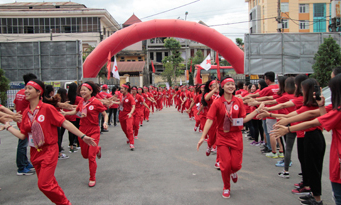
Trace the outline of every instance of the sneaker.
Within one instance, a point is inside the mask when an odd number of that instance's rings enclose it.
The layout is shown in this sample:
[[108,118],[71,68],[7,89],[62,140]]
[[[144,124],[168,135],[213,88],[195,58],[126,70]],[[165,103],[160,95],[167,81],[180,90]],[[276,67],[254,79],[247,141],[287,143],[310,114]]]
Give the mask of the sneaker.
[[100,131],[102,132],[109,132],[109,130],[107,130],[103,129],[103,130]]
[[299,199],[301,201],[305,201],[311,199],[313,199],[314,198],[310,192],[309,194],[304,196],[300,196]]
[[78,152],[77,148],[73,147],[75,148],[69,150],[69,153],[73,153]]
[[322,199],[320,202],[318,202],[314,199],[316,198],[313,198],[308,200],[302,201],[301,200],[301,204],[304,205],[308,204],[309,205],[323,205]]
[[202,133],[204,131],[200,130],[199,129],[199,133]]
[[303,182],[298,183],[294,184],[294,187],[297,188],[303,188]]
[[138,136],[135,136],[135,139],[138,139]]
[[101,157],[101,146],[98,146],[97,158],[100,159]]
[[222,197],[225,198],[230,198],[230,193],[229,189],[227,189],[223,190],[223,192]]
[[255,142],[254,146],[260,146],[260,143],[259,142]]
[[292,192],[293,194],[302,195],[308,195],[311,191],[311,189],[310,188],[306,188],[305,187],[301,188],[293,189]]
[[143,127],[143,124],[141,124],[140,127]]
[[284,158],[284,153],[282,152],[283,153],[279,152],[278,155],[279,158]]
[[34,172],[35,169],[31,163],[29,163],[26,167],[26,169],[33,170]]
[[61,151],[60,152],[64,153],[65,151],[63,147],[61,147]]
[[267,148],[265,148],[262,150],[261,151],[263,154],[272,153],[272,151],[266,147]]
[[249,144],[252,146],[253,146],[258,142],[254,141]]
[[277,153],[270,152],[266,154],[266,157],[273,158],[278,158],[278,157]]
[[298,176],[302,177],[302,173],[298,173]]
[[231,176],[232,181],[235,183],[237,183],[238,179],[238,177],[237,173],[232,173]]
[[130,144],[130,150],[133,151],[134,151],[135,148],[133,144]]
[[219,162],[216,162],[214,166],[216,169],[220,170],[220,166]]
[[217,153],[217,149],[212,148],[211,153],[212,154],[216,154]]
[[261,146],[262,145],[263,145],[267,144],[263,141],[260,141]]
[[[279,161],[274,165],[277,167],[284,167],[285,165],[284,160],[280,161]],[[289,167],[293,166],[292,165],[292,160],[289,164]]]
[[194,132],[196,132],[198,128],[199,127],[194,127]]
[[281,171],[283,172],[278,173],[278,176],[284,178],[288,178],[286,179],[290,178],[289,172]]
[[25,176],[23,175],[27,176],[32,175],[36,172],[35,171],[25,168],[22,170],[18,170],[17,173],[18,176]]
[[58,155],[58,159],[68,159],[70,157],[67,155],[63,154],[59,156]]
[[209,156],[211,154],[212,148],[211,147],[207,147],[206,154],[206,156]]

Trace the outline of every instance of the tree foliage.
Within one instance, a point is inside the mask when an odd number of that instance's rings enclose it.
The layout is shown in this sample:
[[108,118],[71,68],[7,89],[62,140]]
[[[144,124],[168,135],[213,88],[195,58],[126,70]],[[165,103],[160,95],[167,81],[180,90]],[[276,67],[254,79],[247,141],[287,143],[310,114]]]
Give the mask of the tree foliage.
[[[172,67],[172,75],[173,77],[169,79],[176,81],[176,77],[180,72],[181,74],[180,68],[183,66],[180,66],[181,62],[185,61],[184,60],[181,56],[181,52],[180,51],[181,47],[180,42],[173,38],[165,39],[165,41],[164,46],[169,50],[169,54],[171,55],[165,57],[162,61],[162,62],[165,66],[167,63],[171,63],[167,65]],[[168,68],[168,71],[163,75],[169,74],[170,70],[170,68]],[[170,85],[172,84],[174,83],[170,83]],[[164,73],[166,70],[165,68],[165,70]]]
[[315,63],[312,67],[314,71],[314,75],[313,73],[311,77],[313,77],[321,84],[319,85],[323,87],[327,86],[330,79],[330,76],[333,68],[340,66],[341,62],[341,56],[340,47],[332,37],[328,37],[330,38],[325,38],[323,43],[320,45],[318,50],[314,57]]
[[242,46],[244,45],[243,39],[241,38],[236,38],[236,42],[237,46],[241,47]]
[[5,72],[0,68],[0,98],[1,104],[4,104],[2,105],[7,106],[7,89],[8,91],[10,87],[9,86],[10,80],[4,76]]

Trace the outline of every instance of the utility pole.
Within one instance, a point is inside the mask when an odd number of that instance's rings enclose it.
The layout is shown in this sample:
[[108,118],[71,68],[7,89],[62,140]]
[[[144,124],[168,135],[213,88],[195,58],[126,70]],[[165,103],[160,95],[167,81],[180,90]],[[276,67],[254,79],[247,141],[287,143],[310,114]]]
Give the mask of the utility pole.
[[278,23],[278,27],[277,31],[280,32],[282,32],[282,24],[281,9],[281,1],[279,0],[278,0],[277,4],[278,2],[277,8],[278,6],[277,11],[278,15],[276,19],[276,20]]
[[52,38],[52,29],[50,29],[50,41],[54,40]]
[[[187,72],[187,43],[188,39],[186,39],[185,42],[186,42],[185,46],[185,50],[186,56],[185,55],[186,67],[185,76],[186,80],[185,78],[186,83],[188,83],[187,78],[188,77],[190,76],[186,76],[190,74]],[[185,21],[186,21],[188,13],[186,10],[185,15]]]

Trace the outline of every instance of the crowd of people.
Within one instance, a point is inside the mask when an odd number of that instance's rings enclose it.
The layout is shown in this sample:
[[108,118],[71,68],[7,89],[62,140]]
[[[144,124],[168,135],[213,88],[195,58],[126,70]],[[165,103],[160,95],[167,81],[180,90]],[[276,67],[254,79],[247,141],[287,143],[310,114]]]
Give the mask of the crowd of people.
[[[93,188],[96,184],[97,159],[101,158],[102,150],[99,144],[101,133],[108,131],[108,125],[120,125],[127,139],[130,151],[135,151],[135,141],[139,139],[139,130],[145,121],[149,122],[150,113],[174,105],[178,112],[188,114],[188,118],[195,122],[194,131],[202,134],[197,146],[198,151],[203,142],[207,142],[206,155],[216,154],[214,166],[220,170],[224,186],[221,197],[230,198],[230,179],[235,183],[239,180],[237,172],[242,168],[243,150],[243,133],[250,141],[250,146],[259,146],[261,153],[270,158],[283,158],[274,165],[284,169],[277,175],[282,178],[289,178],[289,168],[292,164],[291,155],[296,137],[298,158],[301,169],[302,181],[295,184],[292,193],[300,196],[301,204],[323,204],[321,197],[322,193],[321,177],[326,145],[322,130],[333,130],[330,157],[330,178],[336,204],[341,204],[341,174],[339,144],[341,132],[338,126],[341,119],[341,90],[341,67],[337,67],[332,71],[330,83],[332,105],[325,106],[325,101],[317,81],[302,74],[294,77],[278,76],[278,85],[275,81],[275,73],[268,72],[255,84],[240,82],[235,83],[233,78],[226,76],[219,80],[210,80],[205,83],[194,86],[177,86],[173,88],[141,87],[131,86],[128,82],[109,91],[107,85],[100,86],[92,82],[85,82],[78,86],[74,83],[69,86],[68,90],[60,88],[56,95],[52,86],[46,86],[32,74],[24,75],[25,88],[18,92],[14,101],[16,113],[0,105],[1,129],[5,129],[18,138],[17,159],[18,175],[28,175],[37,174],[39,189],[55,204],[71,204],[58,184],[54,176],[58,159],[68,159],[62,148],[63,135],[66,128],[69,133],[69,152],[73,153],[80,149],[83,158],[88,159],[90,176],[88,186]],[[26,147],[31,146],[31,159],[27,160]],[[17,122],[18,130],[11,125],[10,121]]]
[[[0,114],[1,130],[7,130],[19,139],[17,150],[17,175],[32,175],[36,173],[38,180],[38,187],[54,204],[71,204],[58,184],[54,176],[58,160],[69,158],[62,145],[64,132],[68,129],[69,139],[69,152],[74,153],[80,150],[83,158],[88,160],[90,176],[88,186],[93,188],[96,184],[96,175],[97,167],[96,158],[100,159],[102,155],[102,150],[99,144],[101,134],[108,131],[108,126],[120,124],[123,131],[126,135],[130,150],[134,152],[135,146],[134,140],[138,139],[139,128],[143,126],[144,121],[149,122],[150,112],[159,111],[172,105],[172,97],[170,91],[164,88],[131,86],[127,82],[120,87],[114,86],[110,93],[106,84],[101,86],[90,81],[78,85],[74,83],[69,85],[68,90],[61,88],[56,93],[52,85],[46,85],[33,74],[29,73],[23,76],[25,88],[20,90],[16,95],[14,102],[16,113],[0,104]],[[30,161],[27,157],[27,146],[30,146]],[[17,122],[17,129],[11,125],[11,121]]]

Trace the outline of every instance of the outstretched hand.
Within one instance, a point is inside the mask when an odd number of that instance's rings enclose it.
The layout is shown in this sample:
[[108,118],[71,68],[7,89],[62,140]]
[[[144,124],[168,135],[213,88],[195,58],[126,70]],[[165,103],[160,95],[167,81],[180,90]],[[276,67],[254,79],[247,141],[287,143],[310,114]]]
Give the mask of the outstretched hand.
[[89,145],[90,146],[97,146],[97,145],[94,140],[93,138],[86,136],[83,138],[83,141]]

